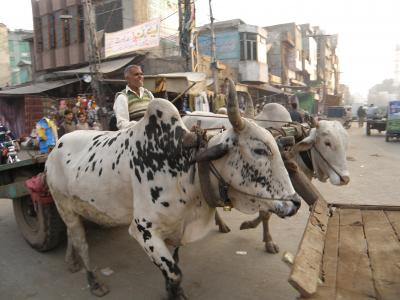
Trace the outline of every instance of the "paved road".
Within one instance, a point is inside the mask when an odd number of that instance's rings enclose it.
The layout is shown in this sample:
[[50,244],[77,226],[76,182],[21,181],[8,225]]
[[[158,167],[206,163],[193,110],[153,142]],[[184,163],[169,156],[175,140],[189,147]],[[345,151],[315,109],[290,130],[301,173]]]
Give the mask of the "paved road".
[[[290,270],[281,260],[281,254],[271,255],[263,252],[263,245],[260,241],[261,228],[249,231],[238,231],[239,224],[248,217],[237,212],[223,213],[223,217],[234,230],[229,234],[221,234],[214,230],[204,239],[181,249],[181,268],[184,274],[183,287],[190,298],[195,300],[226,299],[252,299],[295,300],[298,294],[287,282]],[[39,253],[30,248],[20,235],[13,217],[11,201],[0,199],[0,299],[38,299],[42,300],[65,299],[96,299],[87,290],[85,273],[70,274],[67,270],[64,262],[65,244],[50,253]],[[363,129],[356,128],[354,123],[349,131],[351,138],[348,156],[351,181],[347,187],[336,187],[326,184],[315,183],[329,202],[376,203],[398,205],[400,185],[400,142],[386,143],[383,135],[373,131],[371,136],[367,138]],[[102,280],[108,284],[112,291],[102,299],[145,299],[162,299],[165,295],[163,278],[138,245],[127,233],[127,228],[107,230],[91,227],[88,234],[92,263],[99,270],[110,268],[113,272],[110,276],[101,275]],[[280,245],[281,251],[289,251],[295,254],[307,220],[308,212],[307,207],[304,203],[298,214],[292,218],[284,220],[273,217],[271,227],[276,242]],[[247,251],[247,255],[238,255],[235,251]]]

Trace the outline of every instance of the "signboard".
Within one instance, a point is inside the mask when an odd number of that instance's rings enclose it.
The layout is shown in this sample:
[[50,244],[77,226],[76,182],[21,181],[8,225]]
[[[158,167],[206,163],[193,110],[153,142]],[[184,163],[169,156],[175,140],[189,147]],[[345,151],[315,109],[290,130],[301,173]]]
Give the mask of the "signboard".
[[150,48],[159,46],[160,36],[160,19],[154,19],[154,20],[144,23],[140,25],[119,31],[111,33],[105,33],[105,57],[109,57],[138,50]]
[[[216,53],[217,59],[221,60],[236,59],[240,59],[240,49],[239,32],[218,32],[214,35],[216,35]],[[201,54],[211,56],[211,36],[208,32],[204,34],[201,34],[198,38],[199,49]]]

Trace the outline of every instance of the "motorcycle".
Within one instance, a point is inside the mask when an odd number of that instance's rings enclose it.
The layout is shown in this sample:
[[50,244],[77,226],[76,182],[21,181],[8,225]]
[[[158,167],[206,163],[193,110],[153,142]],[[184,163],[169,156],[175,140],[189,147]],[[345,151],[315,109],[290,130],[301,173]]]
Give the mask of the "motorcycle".
[[18,157],[15,144],[15,141],[11,140],[7,141],[5,141],[0,143],[1,163],[2,164],[9,164],[14,163],[20,161],[20,159]]

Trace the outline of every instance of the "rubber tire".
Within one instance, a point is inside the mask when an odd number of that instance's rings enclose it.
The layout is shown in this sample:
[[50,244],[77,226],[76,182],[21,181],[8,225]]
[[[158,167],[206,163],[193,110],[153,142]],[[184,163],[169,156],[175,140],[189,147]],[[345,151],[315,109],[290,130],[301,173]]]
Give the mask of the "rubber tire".
[[32,205],[32,201],[29,195],[24,197],[13,199],[13,207],[15,218],[23,237],[31,247],[40,252],[45,252],[56,248],[60,243],[66,239],[66,228],[64,223],[59,215],[54,203],[46,204],[38,204],[35,216],[29,216],[27,207]]
[[369,126],[368,125],[367,123],[366,131],[366,135],[369,136],[370,136],[371,132],[371,130]]
[[385,137],[386,142],[389,142],[390,140],[389,136],[387,134]]

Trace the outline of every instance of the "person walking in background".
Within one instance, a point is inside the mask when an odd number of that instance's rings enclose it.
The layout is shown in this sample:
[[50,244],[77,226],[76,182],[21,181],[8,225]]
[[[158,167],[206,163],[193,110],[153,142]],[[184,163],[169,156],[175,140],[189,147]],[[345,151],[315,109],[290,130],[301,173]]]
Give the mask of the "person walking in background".
[[357,111],[358,120],[359,128],[362,128],[366,117],[366,112],[364,108],[362,107],[364,106],[359,106],[358,110]]
[[72,111],[67,109],[64,113],[64,120],[61,124],[58,132],[58,136],[60,137],[67,133],[71,132],[77,129],[74,120],[74,115]]
[[124,73],[125,79],[127,82],[126,88],[120,92],[117,92],[113,108],[116,120],[116,127],[119,129],[125,128],[132,124],[131,121],[137,121],[143,117],[149,103],[154,97],[152,93],[143,87],[144,83],[144,75],[140,66],[136,65],[130,65],[125,68]]
[[292,121],[300,123],[303,123],[303,118],[297,109],[297,104],[296,102],[292,102],[291,104],[291,108],[293,108],[289,111]]
[[78,114],[78,123],[76,125],[76,130],[90,130],[92,129],[89,125],[87,121],[87,118],[85,113],[81,112],[79,113]]

